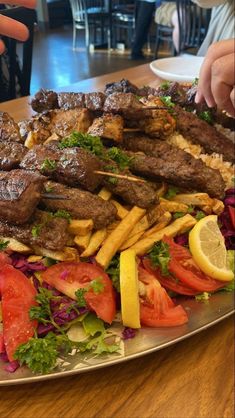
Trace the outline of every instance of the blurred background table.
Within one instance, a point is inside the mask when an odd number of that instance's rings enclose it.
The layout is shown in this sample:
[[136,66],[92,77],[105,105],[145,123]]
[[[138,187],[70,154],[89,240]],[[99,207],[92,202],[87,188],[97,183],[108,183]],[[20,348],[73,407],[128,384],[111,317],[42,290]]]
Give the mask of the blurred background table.
[[[230,317],[200,333],[175,345],[151,354],[126,362],[87,373],[59,379],[32,384],[5,387],[1,387],[0,417],[7,418],[147,418],[234,418],[234,318]],[[146,84],[157,85],[160,81],[150,71],[147,64],[134,68],[87,80],[72,85],[62,90],[73,91],[86,91],[102,90],[105,83],[127,78],[139,86]],[[0,111],[7,111],[17,120],[31,116],[28,97],[0,104]]]

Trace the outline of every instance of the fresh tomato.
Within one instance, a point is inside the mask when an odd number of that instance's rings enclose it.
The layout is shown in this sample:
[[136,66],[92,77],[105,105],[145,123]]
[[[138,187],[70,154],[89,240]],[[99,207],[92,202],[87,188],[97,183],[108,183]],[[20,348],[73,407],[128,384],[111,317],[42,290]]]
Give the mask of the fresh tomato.
[[[84,288],[88,288],[84,296],[88,307],[96,313],[98,317],[108,323],[112,323],[115,316],[116,310],[115,293],[110,279],[101,267],[87,263],[79,262],[61,262],[50,267],[41,274],[42,280],[48,283],[64,294],[75,300],[76,300],[75,292],[79,289]],[[101,285],[100,291],[95,292],[95,290],[89,284],[94,280],[98,280]]]
[[10,258],[5,252],[1,251],[0,252],[0,269],[3,265],[7,264],[11,264],[11,260]]
[[233,228],[235,228],[235,207],[229,206],[228,205],[229,214],[230,218]]
[[10,361],[14,361],[14,354],[19,345],[25,343],[34,335],[34,331],[37,326],[37,321],[31,321],[29,317],[29,309],[37,304],[35,300],[36,290],[27,277],[21,272],[10,265],[6,264],[0,268],[0,291],[2,299],[3,334],[4,343],[7,354]]
[[145,286],[146,291],[146,295],[140,298],[140,320],[142,325],[153,327],[167,327],[176,326],[184,324],[188,322],[188,318],[186,313],[182,306],[180,305],[175,306],[172,300],[168,295],[166,291],[160,284],[153,274],[150,274],[148,271],[141,267],[139,267],[139,279]]
[[178,280],[178,281],[172,276],[171,275],[167,276],[163,276],[159,268],[153,268],[150,260],[148,259],[143,259],[143,264],[147,271],[154,275],[164,288],[175,292],[182,295],[193,296],[194,296],[200,293],[200,292],[193,289],[185,285]]
[[169,272],[178,280],[182,283],[188,287],[193,289],[199,292],[212,292],[217,290],[225,286],[227,284],[224,282],[218,281],[214,279],[203,273],[194,261],[190,253],[186,248],[179,245],[174,242],[173,239],[164,236],[163,241],[169,245],[169,250],[171,258],[168,267]]

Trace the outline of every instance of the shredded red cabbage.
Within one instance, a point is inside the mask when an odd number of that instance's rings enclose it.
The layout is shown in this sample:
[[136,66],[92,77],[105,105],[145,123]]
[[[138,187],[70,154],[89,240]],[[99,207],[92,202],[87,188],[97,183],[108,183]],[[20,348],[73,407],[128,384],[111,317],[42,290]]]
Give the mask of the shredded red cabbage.
[[175,243],[176,243],[182,246],[188,246],[188,233],[184,233],[184,234],[177,235],[174,239]]
[[16,361],[12,361],[7,364],[4,368],[5,371],[12,373],[14,373],[20,366],[19,362],[15,360]]
[[47,267],[41,262],[36,262],[32,263],[28,262],[27,257],[27,256],[15,253],[14,252],[11,256],[12,263],[13,267],[17,268],[18,269],[22,272],[28,277],[32,275],[35,271],[42,271],[46,270]]
[[221,233],[222,233],[225,239],[225,244],[227,249],[230,250],[235,250],[235,231],[232,224],[229,213],[229,207],[227,206],[231,206],[235,207],[235,188],[231,188],[226,191],[224,200],[223,201],[225,206],[224,210],[220,216],[218,218],[220,226]]
[[127,327],[126,326],[122,332],[122,339],[125,340],[129,339],[134,338],[136,334],[136,330],[132,328]]

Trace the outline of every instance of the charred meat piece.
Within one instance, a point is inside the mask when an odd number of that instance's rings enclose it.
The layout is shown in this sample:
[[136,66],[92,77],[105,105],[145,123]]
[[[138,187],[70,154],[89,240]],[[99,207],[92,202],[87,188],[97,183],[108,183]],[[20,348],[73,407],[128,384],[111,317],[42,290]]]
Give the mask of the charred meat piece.
[[31,106],[34,111],[39,113],[48,110],[50,110],[58,108],[58,100],[57,93],[51,90],[41,89],[35,94],[31,102]]
[[[135,182],[124,179],[112,177],[109,178],[105,177],[103,179],[103,183],[107,189],[111,191],[114,194],[120,197],[127,203],[131,205],[135,205],[146,209],[157,203],[156,193],[154,186],[147,182],[143,183],[144,182]],[[128,170],[120,174],[128,175],[134,177]]]
[[22,138],[25,140],[30,132],[33,132],[35,138],[37,143],[43,143],[51,134],[49,125],[50,125],[51,116],[51,112],[45,112],[47,113],[36,115],[38,116],[33,116],[31,119],[25,120],[20,121],[18,124]]
[[[116,212],[117,212],[115,206],[110,202],[104,200],[98,196],[76,188],[70,188],[58,183],[48,181],[45,185],[45,191],[49,190],[52,197],[52,199],[47,198],[42,201],[45,207],[51,211],[65,210],[69,212],[74,219],[93,219],[95,229],[100,229],[105,227],[115,220]],[[61,196],[69,198],[66,201],[65,199],[59,200],[60,199],[53,200],[53,193],[57,196],[61,195]]]
[[230,131],[235,131],[235,120],[234,118],[229,116],[224,112],[217,110],[215,114],[214,113],[214,118],[215,122],[221,125],[225,128],[232,130]]
[[215,153],[222,154],[225,160],[232,162],[235,160],[234,150],[234,146],[231,140],[221,133],[217,131],[215,127],[211,126],[205,121],[200,119],[192,113],[184,110],[178,106],[174,106],[174,111],[176,114],[176,118],[177,128],[181,134],[194,143],[201,145],[205,151],[210,154]]
[[[175,154],[175,158],[173,152],[161,157],[154,157],[143,154],[139,154],[131,152],[127,152],[129,157],[133,157],[130,168],[134,173],[156,181],[161,181],[163,180],[169,183],[188,190],[194,190],[206,192],[212,197],[222,198],[224,194],[225,185],[219,171],[205,167],[203,163],[198,160],[193,161],[192,157],[189,155],[188,162],[186,156],[181,155],[181,159],[177,151]],[[171,155],[172,159],[168,159]],[[201,170],[197,171],[199,167]]]
[[143,116],[142,111],[143,113],[143,105],[134,94],[130,93],[113,93],[107,97],[105,101],[103,111],[109,113],[120,114],[126,117],[126,118],[131,117],[137,118],[137,120],[140,116],[140,115],[138,111],[141,110],[141,115]]
[[94,191],[101,183],[101,177],[93,172],[100,169],[101,171],[102,166],[99,159],[86,150],[77,147],[61,149],[60,150],[58,141],[53,141],[45,145],[37,145],[26,154],[20,165],[21,168],[35,171],[36,169],[46,176],[58,182],[72,186],[82,186],[85,190]]
[[88,129],[88,133],[92,135],[97,136],[104,138],[110,139],[115,142],[121,142],[123,137],[123,134],[124,122],[122,117],[118,115],[106,114],[98,118],[95,118],[92,124]]
[[85,107],[88,109],[92,111],[102,111],[106,97],[106,96],[104,93],[100,92],[92,92],[94,93],[89,93],[85,94]]
[[51,112],[51,116],[49,128],[50,132],[56,134],[60,137],[64,137],[68,135],[74,131],[82,132],[86,132],[88,128],[92,122],[92,118],[90,112],[86,109],[75,108],[77,109],[73,109],[65,110],[61,109]]
[[106,84],[105,89],[105,94],[108,95],[115,93],[133,93],[134,95],[138,95],[138,87],[133,84],[128,80],[126,79],[119,80],[121,81]]
[[18,225],[26,223],[32,215],[40,199],[45,179],[44,177],[38,174],[23,170],[13,170],[9,172],[0,172],[0,220],[7,221]]
[[0,112],[0,140],[4,140],[14,142],[22,142],[22,139],[20,134],[18,125],[17,124],[9,114],[5,112]]
[[81,108],[85,108],[85,94],[83,93],[74,93],[70,92],[66,93],[67,92],[57,93],[58,99],[58,108],[62,108],[66,110],[69,109],[73,109],[77,107]]
[[140,118],[138,123],[140,128],[147,134],[152,137],[164,137],[168,136],[174,132],[176,127],[176,123],[175,119],[168,110],[162,109],[160,108],[165,105],[158,97],[148,96],[148,98],[141,99],[141,102],[148,106],[156,106],[160,109],[148,110],[149,114],[144,118]]
[[68,220],[61,218],[55,217],[48,212],[44,212],[37,210],[34,214],[32,219],[26,224],[21,226],[19,225],[13,225],[9,223],[0,221],[0,236],[5,237],[12,237],[23,243],[27,245],[32,246],[36,245],[54,251],[60,251],[65,247],[67,242],[69,238],[68,229]]
[[11,170],[18,167],[22,159],[27,152],[28,151],[26,147],[22,144],[17,142],[1,141],[0,139],[0,170],[7,171]]

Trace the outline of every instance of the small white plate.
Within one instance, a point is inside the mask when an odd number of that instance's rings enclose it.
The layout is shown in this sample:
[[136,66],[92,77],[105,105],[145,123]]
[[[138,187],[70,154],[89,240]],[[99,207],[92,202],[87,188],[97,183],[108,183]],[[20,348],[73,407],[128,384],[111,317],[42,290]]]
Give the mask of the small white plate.
[[167,58],[159,59],[154,61],[150,63],[150,67],[153,72],[158,76],[163,79],[171,81],[188,82],[192,82],[195,78],[199,77],[200,68],[202,64],[204,57],[192,56],[183,56]]

